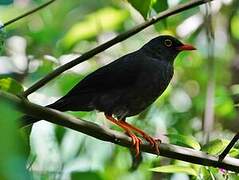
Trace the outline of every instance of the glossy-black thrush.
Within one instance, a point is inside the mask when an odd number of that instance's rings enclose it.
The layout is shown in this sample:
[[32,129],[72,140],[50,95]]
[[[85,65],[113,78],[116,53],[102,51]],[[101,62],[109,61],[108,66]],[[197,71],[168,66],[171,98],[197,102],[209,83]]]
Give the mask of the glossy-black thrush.
[[[132,139],[132,143],[135,148],[136,156],[139,154],[139,147],[142,141],[139,137],[138,137],[132,132],[137,132],[154,147],[157,153],[159,153],[159,147],[157,141],[143,131],[129,124],[125,121],[127,117],[137,115],[150,105],[164,92],[173,76],[174,68],[173,69],[174,60],[181,51],[188,50],[195,50],[193,46],[184,44],[172,36],[167,35],[163,35],[155,38],[150,41],[138,50],[129,54],[123,56],[111,63],[105,66],[100,68],[87,76],[75,86],[64,96],[54,103],[47,106],[47,107],[61,111],[88,111],[97,110],[105,113],[106,118],[112,122],[123,128]],[[28,116],[24,116],[24,125],[38,121],[38,119]]]

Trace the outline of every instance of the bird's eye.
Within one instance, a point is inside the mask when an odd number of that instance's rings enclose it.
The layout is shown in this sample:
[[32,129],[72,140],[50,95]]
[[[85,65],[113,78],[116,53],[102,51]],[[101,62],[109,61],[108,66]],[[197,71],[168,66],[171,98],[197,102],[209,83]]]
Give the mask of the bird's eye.
[[166,39],[164,42],[165,46],[170,47],[172,46],[172,41],[170,39]]

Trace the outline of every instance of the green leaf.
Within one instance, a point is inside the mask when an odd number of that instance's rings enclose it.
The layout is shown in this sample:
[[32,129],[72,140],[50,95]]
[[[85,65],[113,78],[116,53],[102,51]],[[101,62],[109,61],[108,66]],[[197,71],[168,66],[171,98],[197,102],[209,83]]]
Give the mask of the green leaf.
[[197,176],[197,174],[196,170],[191,167],[187,166],[177,165],[168,165],[166,166],[162,166],[150,169],[151,171],[165,173],[185,173],[190,175]]
[[80,179],[85,180],[103,180],[98,172],[92,171],[88,171],[84,172],[75,172],[71,173],[71,180],[82,180]]
[[208,179],[206,180],[213,179],[213,175],[212,174],[208,168],[209,167],[204,167],[202,166],[200,170],[200,174],[203,178],[204,179]]
[[167,134],[168,138],[169,136],[170,142],[170,143],[180,145],[185,145],[189,147],[192,147],[194,149],[199,150],[201,149],[200,145],[195,139],[195,138],[187,136],[176,134]]
[[[229,143],[231,141],[229,141],[225,139],[216,139],[212,141],[211,141],[202,147],[202,151],[206,152],[213,155],[219,155],[225,148]],[[230,156],[234,157],[239,155],[239,150],[235,148],[232,148],[229,153],[230,155]]]
[[152,0],[152,8],[158,13],[159,13],[167,9],[168,9],[168,4],[167,0]]
[[139,11],[142,16],[146,19],[149,11],[150,9],[151,4],[151,0],[128,0],[129,3],[138,11]]
[[229,153],[230,156],[233,157],[239,157],[239,149],[233,148],[232,148]]
[[208,143],[202,147],[202,151],[204,151],[210,154],[215,155],[219,154],[221,151],[222,153],[222,151],[226,145],[225,142],[224,143],[221,139],[218,139],[214,140]]
[[4,79],[0,79],[0,90],[6,91],[13,94],[20,94],[18,93],[23,92],[23,88],[20,83],[19,83],[15,80],[11,78],[2,78]]

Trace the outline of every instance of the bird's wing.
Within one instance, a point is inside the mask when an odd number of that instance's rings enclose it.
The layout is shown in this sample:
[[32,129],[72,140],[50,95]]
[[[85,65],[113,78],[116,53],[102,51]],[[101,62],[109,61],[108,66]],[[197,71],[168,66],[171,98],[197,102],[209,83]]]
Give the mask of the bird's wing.
[[133,85],[137,80],[138,78],[141,66],[140,60],[142,57],[139,58],[137,54],[135,56],[135,53],[132,53],[122,57],[115,61],[99,69],[92,73],[87,76],[74,87],[70,91],[66,96],[74,96],[75,94],[84,93],[104,92],[118,89],[122,88],[126,88]]

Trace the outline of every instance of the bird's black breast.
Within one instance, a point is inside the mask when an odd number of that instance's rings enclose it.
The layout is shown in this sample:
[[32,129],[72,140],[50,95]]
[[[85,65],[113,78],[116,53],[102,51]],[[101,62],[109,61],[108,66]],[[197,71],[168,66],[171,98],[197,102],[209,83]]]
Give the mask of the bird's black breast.
[[146,108],[156,100],[164,91],[167,87],[172,77],[173,73],[173,69],[172,65],[164,62],[159,62],[155,61],[157,62],[151,62],[152,64],[148,63],[146,68],[140,73],[139,79],[136,84],[134,88],[132,89],[132,93],[129,93],[128,101],[129,105],[129,111],[127,115],[128,116],[132,116],[137,114],[144,110]]
[[96,109],[115,115],[119,118],[124,118],[130,116],[136,115],[142,111],[155,101],[163,92],[167,87],[173,75],[173,67],[170,63],[151,58],[147,57],[149,58],[144,59],[140,59],[141,61],[137,68],[137,76],[132,82],[130,86],[126,87],[122,87],[106,93],[103,93],[97,98],[98,100]]

